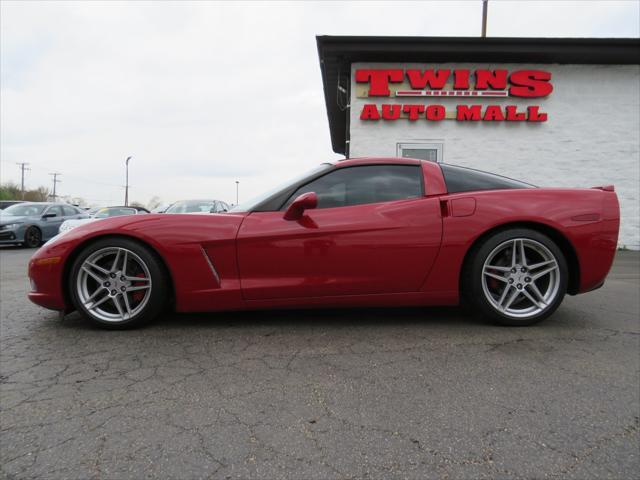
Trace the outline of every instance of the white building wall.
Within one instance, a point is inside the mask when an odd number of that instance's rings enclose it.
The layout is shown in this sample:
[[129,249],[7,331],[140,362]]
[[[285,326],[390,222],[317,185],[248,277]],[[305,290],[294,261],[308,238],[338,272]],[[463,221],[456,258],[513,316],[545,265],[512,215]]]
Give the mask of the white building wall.
[[[621,228],[619,244],[628,248],[640,249],[640,66],[583,65],[483,64],[403,64],[357,63],[352,65],[350,124],[350,157],[379,156],[395,156],[398,142],[431,142],[444,144],[443,162],[487,170],[542,186],[588,187],[614,183],[621,203]],[[383,97],[356,98],[355,70],[360,68],[430,68],[507,69],[511,71],[526,69],[544,70],[552,73],[553,92],[546,98],[522,99],[517,97],[480,99]],[[411,122],[405,118],[392,121],[364,121],[359,118],[364,104],[402,103],[441,104],[454,113],[456,105],[466,103],[488,105],[541,105],[541,111],[548,114],[548,121],[541,123],[517,122],[460,122],[453,120],[432,122],[422,119]]]

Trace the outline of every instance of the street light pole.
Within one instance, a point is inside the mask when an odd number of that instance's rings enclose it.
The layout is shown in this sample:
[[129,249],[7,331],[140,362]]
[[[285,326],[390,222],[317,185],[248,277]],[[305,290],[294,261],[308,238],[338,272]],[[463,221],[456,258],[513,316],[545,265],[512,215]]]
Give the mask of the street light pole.
[[481,37],[485,39],[487,32],[487,24],[488,4],[488,0],[483,0],[482,24],[482,30]]
[[239,203],[239,181],[236,180],[235,182],[236,184],[236,205],[240,204]]
[[126,167],[126,176],[125,195],[125,199],[124,206],[128,206],[128,190],[129,186],[128,177],[128,168],[129,162],[132,157],[128,156],[126,159],[125,163]]

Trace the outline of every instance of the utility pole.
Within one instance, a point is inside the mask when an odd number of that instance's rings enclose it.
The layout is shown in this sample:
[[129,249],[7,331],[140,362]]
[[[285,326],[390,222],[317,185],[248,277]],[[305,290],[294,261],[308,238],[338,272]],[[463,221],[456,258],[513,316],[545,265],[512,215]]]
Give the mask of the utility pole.
[[488,0],[482,0],[483,4],[482,21],[482,31],[481,36],[482,38],[486,38],[487,30],[487,26],[488,4]]
[[55,173],[49,173],[49,175],[53,176],[53,191],[52,195],[54,203],[56,200],[56,185],[57,183],[61,183],[61,180],[59,180],[56,178],[62,174],[57,172]]
[[235,182],[236,184],[236,205],[240,204],[239,203],[239,181],[236,180]]
[[129,162],[132,157],[128,156],[126,159],[125,163],[126,167],[126,176],[125,195],[125,201],[124,206],[128,206],[128,191],[129,187],[128,176],[128,168]]
[[27,162],[20,162],[16,164],[19,165],[21,170],[21,199],[24,200],[24,189],[25,191],[24,180],[25,170],[28,171],[32,169],[25,167],[30,164]]

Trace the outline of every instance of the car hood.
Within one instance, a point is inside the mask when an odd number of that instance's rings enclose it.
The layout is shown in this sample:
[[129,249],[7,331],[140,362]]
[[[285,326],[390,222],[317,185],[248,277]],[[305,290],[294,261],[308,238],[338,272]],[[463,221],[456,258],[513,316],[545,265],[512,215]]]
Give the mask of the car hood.
[[202,244],[210,241],[235,239],[236,233],[246,214],[210,214],[196,215],[176,214],[170,215],[160,214],[133,215],[105,218],[98,221],[85,222],[55,237],[55,241],[48,245],[56,250],[66,245],[72,245],[95,237],[109,235],[119,235],[137,238],[150,244],[159,247],[163,245],[173,245]]
[[16,223],[25,223],[25,222],[33,219],[33,217],[23,216],[18,216],[6,215],[0,214],[0,225],[4,225]]

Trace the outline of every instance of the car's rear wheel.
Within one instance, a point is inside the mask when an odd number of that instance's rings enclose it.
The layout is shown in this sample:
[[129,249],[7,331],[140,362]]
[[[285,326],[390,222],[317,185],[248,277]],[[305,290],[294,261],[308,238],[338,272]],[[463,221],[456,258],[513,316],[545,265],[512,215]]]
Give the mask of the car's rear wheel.
[[34,226],[30,226],[25,232],[24,237],[24,245],[29,248],[34,248],[39,247],[42,242],[42,234],[39,228]]
[[153,319],[163,310],[167,296],[167,281],[162,264],[153,251],[135,241],[123,238],[109,238],[92,243],[82,251],[73,264],[69,280],[69,287],[74,305],[89,320],[102,327],[116,329],[136,327]]
[[476,249],[464,275],[463,281],[467,298],[486,316],[504,325],[519,326],[531,325],[545,319],[555,311],[563,300],[568,285],[568,269],[566,259],[557,245],[547,236],[537,231],[528,229],[511,229],[501,231],[490,236]]

